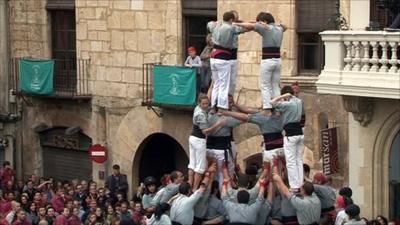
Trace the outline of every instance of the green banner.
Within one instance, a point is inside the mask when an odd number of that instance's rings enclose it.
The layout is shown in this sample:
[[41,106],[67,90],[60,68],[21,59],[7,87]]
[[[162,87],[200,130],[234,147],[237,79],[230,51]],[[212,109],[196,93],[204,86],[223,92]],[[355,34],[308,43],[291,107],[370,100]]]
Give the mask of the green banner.
[[196,104],[196,70],[191,68],[185,67],[171,66],[167,66],[155,65],[154,68],[154,77],[153,84],[154,102],[162,104],[185,105],[191,106]]
[[42,95],[53,95],[53,82],[54,64],[54,60],[40,60],[24,59],[19,60],[20,82],[20,87],[22,92],[33,94]]

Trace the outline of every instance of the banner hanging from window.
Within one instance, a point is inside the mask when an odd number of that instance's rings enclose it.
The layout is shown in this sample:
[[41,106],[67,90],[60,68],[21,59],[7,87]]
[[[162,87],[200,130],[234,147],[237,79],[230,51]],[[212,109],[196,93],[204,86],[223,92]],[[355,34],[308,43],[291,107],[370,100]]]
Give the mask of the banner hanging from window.
[[153,72],[154,76],[153,83],[154,102],[157,103],[162,104],[181,105],[192,106],[196,104],[196,70],[191,68],[186,67],[172,66],[166,66],[156,65]]
[[20,87],[22,92],[31,94],[44,95],[53,95],[53,84],[54,64],[54,60],[46,60],[26,59],[22,59],[19,61],[20,81]]
[[337,127],[332,127],[334,128],[330,128],[321,130],[322,150],[323,166],[323,170],[324,174],[329,175],[331,175],[339,172],[338,146],[337,137]]

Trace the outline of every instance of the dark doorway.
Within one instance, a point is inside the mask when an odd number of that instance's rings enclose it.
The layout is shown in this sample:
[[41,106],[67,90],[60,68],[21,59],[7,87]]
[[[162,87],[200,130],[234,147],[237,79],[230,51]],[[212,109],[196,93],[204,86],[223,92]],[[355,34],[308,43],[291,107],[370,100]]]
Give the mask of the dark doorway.
[[159,182],[158,185],[161,185],[160,180],[163,175],[171,172],[175,170],[178,170],[186,174],[188,162],[188,158],[184,150],[180,144],[172,137],[166,134],[162,133],[156,133],[147,137],[142,143],[139,148],[140,148],[141,154],[139,164],[139,183],[143,182],[145,178],[149,176],[153,176]]

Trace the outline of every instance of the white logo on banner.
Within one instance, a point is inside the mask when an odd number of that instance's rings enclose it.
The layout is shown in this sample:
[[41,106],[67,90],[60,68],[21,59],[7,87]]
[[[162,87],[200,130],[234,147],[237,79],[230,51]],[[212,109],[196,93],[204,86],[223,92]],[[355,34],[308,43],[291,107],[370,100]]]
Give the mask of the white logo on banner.
[[179,95],[180,92],[178,86],[179,75],[174,73],[172,73],[169,77],[171,81],[172,85],[170,90],[169,91],[170,94],[173,95]]
[[31,88],[36,90],[40,90],[40,73],[41,69],[39,65],[33,65],[32,67],[33,73],[31,83]]

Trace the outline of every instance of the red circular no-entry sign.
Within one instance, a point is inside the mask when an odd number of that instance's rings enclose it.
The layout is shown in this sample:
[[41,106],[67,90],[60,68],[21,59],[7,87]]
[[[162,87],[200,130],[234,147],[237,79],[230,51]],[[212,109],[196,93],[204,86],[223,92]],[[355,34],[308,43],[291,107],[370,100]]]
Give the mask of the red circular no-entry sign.
[[90,160],[99,163],[104,163],[107,159],[107,149],[106,147],[99,144],[94,144],[96,145],[93,145],[89,148]]

